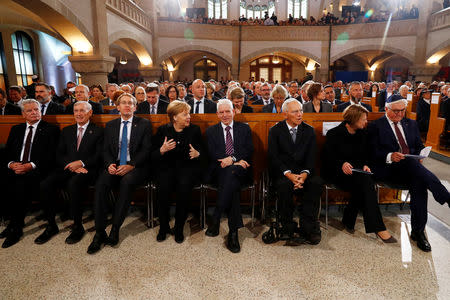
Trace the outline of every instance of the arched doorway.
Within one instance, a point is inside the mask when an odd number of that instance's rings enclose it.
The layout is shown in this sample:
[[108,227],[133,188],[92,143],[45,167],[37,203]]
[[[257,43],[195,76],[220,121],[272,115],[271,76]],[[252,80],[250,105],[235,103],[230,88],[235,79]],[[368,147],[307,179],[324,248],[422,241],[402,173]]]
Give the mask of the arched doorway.
[[202,58],[194,63],[194,78],[202,79],[202,80],[206,81],[212,79],[217,80],[218,78],[218,70],[217,63],[214,61],[210,59],[206,58]]
[[290,81],[292,77],[292,62],[286,58],[275,55],[270,55],[266,56],[260,57],[250,62],[250,77],[255,80],[259,80],[264,79],[265,81],[282,82]]

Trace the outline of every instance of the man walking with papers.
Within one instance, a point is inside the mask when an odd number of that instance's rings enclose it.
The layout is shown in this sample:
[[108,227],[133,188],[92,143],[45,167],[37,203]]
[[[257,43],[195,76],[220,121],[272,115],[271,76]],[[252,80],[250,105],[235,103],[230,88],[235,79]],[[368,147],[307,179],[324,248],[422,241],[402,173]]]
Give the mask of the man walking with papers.
[[412,240],[416,241],[418,248],[426,252],[431,251],[431,247],[424,232],[427,221],[427,190],[431,191],[435,200],[443,205],[446,203],[450,206],[450,194],[435,175],[423,166],[420,160],[416,157],[411,157],[411,155],[419,155],[421,151],[424,147],[421,140],[417,124],[415,121],[404,117],[407,104],[407,100],[398,95],[393,95],[386,100],[386,115],[368,125],[371,148],[373,152],[374,164],[372,171],[374,172],[376,179],[392,183],[406,184],[409,188],[411,199],[410,205],[411,211],[411,236]]

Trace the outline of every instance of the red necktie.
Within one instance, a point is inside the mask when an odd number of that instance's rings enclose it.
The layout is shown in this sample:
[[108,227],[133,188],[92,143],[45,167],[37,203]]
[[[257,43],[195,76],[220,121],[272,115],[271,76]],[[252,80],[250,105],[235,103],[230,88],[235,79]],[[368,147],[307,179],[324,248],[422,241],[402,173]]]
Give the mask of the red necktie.
[[226,154],[228,155],[232,155],[234,152],[233,146],[233,142],[232,137],[230,132],[231,128],[232,127],[228,126],[225,128],[226,132],[226,149]]
[[404,154],[409,154],[409,148],[406,143],[400,130],[397,125],[398,125],[398,122],[394,122],[394,127],[395,133],[396,135],[401,148],[401,153]]
[[79,127],[78,129],[79,131],[77,141],[77,152],[79,148],[79,146],[80,146],[83,135],[83,129],[84,131],[83,127]]

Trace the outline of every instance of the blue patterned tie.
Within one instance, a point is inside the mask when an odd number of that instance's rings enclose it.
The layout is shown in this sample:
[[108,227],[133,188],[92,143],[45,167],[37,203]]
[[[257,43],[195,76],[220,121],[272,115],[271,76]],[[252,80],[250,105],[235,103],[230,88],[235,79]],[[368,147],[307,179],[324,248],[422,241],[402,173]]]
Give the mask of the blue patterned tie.
[[228,126],[225,128],[226,132],[226,155],[232,155],[234,153],[233,144],[233,140],[230,132],[231,128],[232,127]]
[[128,121],[123,121],[123,126],[121,142],[120,149],[120,165],[126,165],[127,163],[127,156],[128,140],[127,135],[128,137],[128,133],[127,124],[130,122]]

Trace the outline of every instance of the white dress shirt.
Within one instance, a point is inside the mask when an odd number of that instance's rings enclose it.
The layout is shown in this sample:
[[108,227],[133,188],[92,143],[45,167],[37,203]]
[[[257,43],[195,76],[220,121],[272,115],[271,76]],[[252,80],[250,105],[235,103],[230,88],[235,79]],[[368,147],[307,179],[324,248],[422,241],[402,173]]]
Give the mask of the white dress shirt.
[[149,108],[150,110],[149,112],[151,115],[152,111],[153,106],[154,108],[155,114],[158,114],[158,107],[159,99],[152,105],[149,101]]
[[[33,143],[37,128],[41,120],[38,121],[32,125],[27,122],[24,124],[26,124],[26,128],[23,140],[21,152],[20,157],[20,161],[23,161],[23,156],[25,148],[26,139],[30,130],[29,127],[32,126],[33,128],[31,140],[30,150],[29,154],[31,159],[32,147]],[[30,161],[31,164],[34,170],[36,167],[36,165],[32,162]],[[8,169],[10,165],[10,164],[14,162],[12,161],[8,163]]]
[[222,128],[223,128],[224,140],[226,144],[226,138],[227,132],[225,128],[228,126],[230,126],[231,127],[230,132],[233,142],[234,142],[233,128],[234,122],[233,120],[229,125],[225,125],[225,124],[221,122]]
[[127,126],[127,161],[130,161],[130,155],[129,151],[130,141],[132,126],[133,117],[129,118],[131,119],[125,120],[122,117],[121,120],[119,136],[119,147],[118,156],[117,160],[120,160],[121,145],[122,137],[122,133],[124,124],[123,123],[124,121],[128,121]]
[[[399,143],[395,130],[394,126],[395,126],[393,121],[392,121],[386,116],[387,119],[392,130],[397,141],[399,145],[399,151],[401,151],[400,143]],[[405,135],[401,122],[398,122],[397,126],[399,129],[403,137],[406,144],[407,144],[406,136]],[[391,158],[392,152],[390,153],[388,153],[386,159],[386,163],[391,164],[392,162]]]
[[202,114],[204,114],[204,109],[205,101],[204,96],[202,99],[198,100],[195,98],[193,99],[194,103],[193,109],[193,113],[197,112],[196,111],[197,102],[199,101],[201,102],[199,106],[199,112],[197,113]]
[[42,112],[42,105],[44,105],[44,109],[42,115],[46,115],[46,112],[50,103],[50,101],[46,103],[41,103],[40,105],[40,109]]

